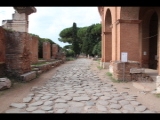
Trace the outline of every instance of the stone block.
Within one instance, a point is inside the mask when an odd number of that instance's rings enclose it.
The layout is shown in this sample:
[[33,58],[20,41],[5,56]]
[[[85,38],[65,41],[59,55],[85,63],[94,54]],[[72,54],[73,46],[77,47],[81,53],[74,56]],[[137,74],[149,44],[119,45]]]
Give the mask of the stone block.
[[31,71],[33,72],[30,72],[20,75],[21,80],[26,82],[36,78],[36,71]]
[[7,78],[0,78],[0,90],[2,90],[7,89],[11,87],[11,81]]
[[141,68],[131,68],[130,71],[130,73],[144,73],[145,71],[145,69]]

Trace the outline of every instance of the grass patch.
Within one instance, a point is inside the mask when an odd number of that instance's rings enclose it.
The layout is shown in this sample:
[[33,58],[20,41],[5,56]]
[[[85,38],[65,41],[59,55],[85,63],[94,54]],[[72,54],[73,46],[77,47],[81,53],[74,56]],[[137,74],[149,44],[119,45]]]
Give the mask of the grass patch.
[[106,72],[107,76],[112,76],[112,73],[108,72],[107,73]]
[[159,94],[155,94],[156,96],[156,97],[160,98],[160,92]]
[[72,61],[76,59],[72,57],[66,57],[66,61]]
[[97,59],[98,64],[100,64],[100,59]]
[[110,78],[112,82],[116,83],[120,83],[124,81],[117,80],[112,77],[112,73],[108,72],[105,74],[110,77],[108,78]]
[[41,61],[43,62],[39,62],[31,65],[37,66],[42,65],[48,63],[44,61]]
[[99,70],[104,69],[100,66],[97,66],[97,67]]

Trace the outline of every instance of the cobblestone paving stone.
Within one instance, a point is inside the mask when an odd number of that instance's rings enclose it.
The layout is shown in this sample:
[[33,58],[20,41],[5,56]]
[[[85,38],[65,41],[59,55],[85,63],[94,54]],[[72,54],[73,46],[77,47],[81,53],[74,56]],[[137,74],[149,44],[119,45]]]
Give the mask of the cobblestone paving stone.
[[92,71],[91,71],[89,67],[91,63],[89,59],[82,58],[75,60],[72,64],[68,64],[64,67],[62,67],[57,70],[55,75],[50,79],[41,87],[37,86],[32,87],[31,92],[24,98],[22,102],[18,103],[11,103],[10,108],[4,113],[157,113],[154,111],[150,110],[146,107],[140,103],[136,101],[136,96],[130,95],[126,92],[120,94],[113,85],[109,81],[102,82],[100,78]]

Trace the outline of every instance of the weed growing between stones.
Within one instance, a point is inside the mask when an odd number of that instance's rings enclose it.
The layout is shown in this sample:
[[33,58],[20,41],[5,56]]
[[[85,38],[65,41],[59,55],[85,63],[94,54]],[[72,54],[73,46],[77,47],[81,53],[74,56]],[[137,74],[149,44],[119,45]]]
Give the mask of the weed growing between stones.
[[156,97],[160,98],[160,92],[159,94],[155,94],[156,96]]
[[122,83],[124,81],[114,79],[112,76],[112,73],[108,72],[105,74],[110,78],[112,82],[117,83]]
[[31,65],[37,66],[42,65],[48,63],[44,61],[41,61],[43,62],[39,62]]
[[104,69],[100,66],[97,66],[97,67],[99,70]]
[[66,57],[66,61],[72,61],[76,59],[72,57]]

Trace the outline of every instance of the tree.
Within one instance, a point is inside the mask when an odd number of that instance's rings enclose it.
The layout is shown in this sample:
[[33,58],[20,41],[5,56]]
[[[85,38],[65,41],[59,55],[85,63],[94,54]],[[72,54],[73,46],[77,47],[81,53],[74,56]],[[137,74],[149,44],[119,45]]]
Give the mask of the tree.
[[92,53],[94,55],[102,56],[101,55],[101,41],[99,41],[94,47]]
[[59,35],[61,37],[59,38],[58,39],[58,40],[65,43],[68,42],[70,44],[72,44],[72,27],[68,28],[66,28],[61,31]]
[[72,50],[74,51],[75,55],[79,54],[80,52],[78,41],[77,32],[77,28],[76,23],[73,23],[72,32]]
[[101,24],[97,23],[99,24],[93,24],[89,26],[81,27],[78,28],[76,25],[76,23],[73,23],[73,26],[69,28],[66,28],[61,31],[59,35],[60,35],[59,41],[63,42],[67,42],[71,44],[72,48],[71,46],[72,50],[76,53],[74,54],[78,54],[82,52],[86,54],[86,55],[90,54],[88,55],[93,55],[93,51],[95,44],[96,46],[95,48],[96,50],[98,45],[96,45],[98,44],[101,39]]

